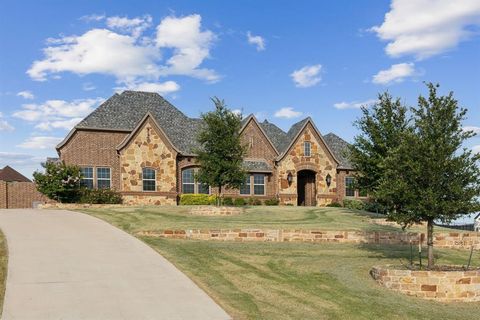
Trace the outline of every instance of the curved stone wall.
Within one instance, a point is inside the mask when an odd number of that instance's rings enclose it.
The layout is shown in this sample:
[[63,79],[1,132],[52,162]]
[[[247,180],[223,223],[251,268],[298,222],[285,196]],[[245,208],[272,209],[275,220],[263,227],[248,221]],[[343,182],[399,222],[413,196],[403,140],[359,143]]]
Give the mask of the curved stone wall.
[[426,271],[400,270],[387,266],[377,266],[372,268],[371,273],[372,277],[380,284],[390,289],[412,296],[445,302],[471,302],[480,301],[480,269],[467,271]]

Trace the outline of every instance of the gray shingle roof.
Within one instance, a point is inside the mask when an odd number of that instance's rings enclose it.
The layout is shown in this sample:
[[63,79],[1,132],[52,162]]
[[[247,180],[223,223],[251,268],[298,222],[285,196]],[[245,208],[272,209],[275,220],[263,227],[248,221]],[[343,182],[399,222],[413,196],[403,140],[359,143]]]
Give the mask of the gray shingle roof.
[[[120,94],[115,94],[103,103],[94,111],[79,123],[75,128],[104,129],[130,131],[134,130],[138,124],[149,111],[173,144],[183,154],[193,154],[195,149],[200,147],[197,141],[196,137],[202,125],[202,120],[188,117],[162,97],[156,93],[133,91],[125,91]],[[279,153],[283,153],[304,125],[311,118],[306,118],[292,125],[289,131],[285,132],[274,124],[264,120],[260,125]],[[346,156],[345,151],[349,143],[331,133],[323,137],[335,156],[340,162],[341,168],[352,168]],[[248,161],[247,166],[259,170],[272,170],[267,163],[256,163],[260,161]],[[249,117],[242,119],[243,126]]]
[[350,144],[338,136],[332,133],[322,136],[330,149],[334,154],[336,158],[340,161],[339,168],[342,169],[353,169],[353,166],[348,156],[349,152],[348,148]]
[[272,167],[265,161],[261,160],[244,160],[243,163],[243,168],[247,171],[251,172],[260,171],[272,171]]

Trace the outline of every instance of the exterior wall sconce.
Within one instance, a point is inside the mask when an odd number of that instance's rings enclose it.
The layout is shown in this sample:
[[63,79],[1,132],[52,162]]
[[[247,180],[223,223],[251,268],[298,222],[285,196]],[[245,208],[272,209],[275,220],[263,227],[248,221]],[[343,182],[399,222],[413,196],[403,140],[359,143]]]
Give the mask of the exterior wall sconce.
[[327,187],[330,187],[331,183],[331,179],[332,179],[330,175],[331,174],[327,174],[325,181],[326,181]]
[[293,177],[290,171],[287,176],[287,181],[290,186],[292,182],[293,181]]

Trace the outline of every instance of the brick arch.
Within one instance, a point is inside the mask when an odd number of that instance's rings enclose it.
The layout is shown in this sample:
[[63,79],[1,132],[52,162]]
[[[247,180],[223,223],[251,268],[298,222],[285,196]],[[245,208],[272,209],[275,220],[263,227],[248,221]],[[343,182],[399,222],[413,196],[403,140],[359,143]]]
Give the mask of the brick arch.
[[318,173],[319,172],[318,167],[317,165],[311,163],[305,162],[301,162],[303,163],[296,164],[295,167],[296,172],[298,172],[304,170],[308,170],[313,171],[316,173]]

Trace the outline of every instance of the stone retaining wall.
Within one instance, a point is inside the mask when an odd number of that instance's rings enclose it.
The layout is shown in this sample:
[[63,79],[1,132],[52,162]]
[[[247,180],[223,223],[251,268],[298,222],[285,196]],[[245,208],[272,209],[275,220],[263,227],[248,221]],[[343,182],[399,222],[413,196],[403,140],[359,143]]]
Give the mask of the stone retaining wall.
[[[425,234],[421,233],[381,232],[347,231],[298,230],[289,229],[287,230],[263,229],[217,229],[205,230],[196,229],[192,230],[174,230],[152,231],[144,231],[136,234],[143,236],[184,239],[205,240],[235,241],[246,242],[252,241],[275,242],[322,242],[353,243],[358,244],[362,243],[375,244],[408,244],[411,242],[416,245],[420,239],[425,245]],[[475,249],[480,250],[480,233],[438,233],[434,235],[434,245],[438,248],[446,248],[469,249],[473,243]]]
[[371,275],[377,282],[390,289],[401,292],[408,295],[446,302],[469,302],[480,301],[480,270],[464,271],[423,271],[401,270],[396,270],[388,266],[382,267],[372,267]]
[[195,215],[219,216],[224,215],[235,215],[243,213],[245,209],[241,207],[235,207],[223,206],[219,207],[213,206],[193,206],[189,209],[189,213]]
[[37,207],[40,209],[62,209],[71,210],[89,208],[124,208],[126,204],[92,204],[84,203],[86,204],[76,203],[45,203],[47,204],[42,204]]

